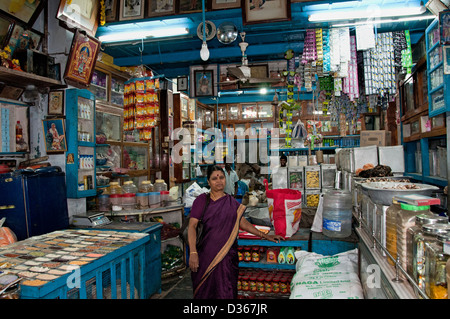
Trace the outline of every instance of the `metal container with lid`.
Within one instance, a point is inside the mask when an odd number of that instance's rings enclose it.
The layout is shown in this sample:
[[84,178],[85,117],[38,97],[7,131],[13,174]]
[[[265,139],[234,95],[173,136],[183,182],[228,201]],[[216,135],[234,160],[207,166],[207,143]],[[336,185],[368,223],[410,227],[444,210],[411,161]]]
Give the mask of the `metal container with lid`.
[[437,236],[435,241],[426,243],[425,262],[425,290],[430,299],[448,299],[448,277],[446,274],[446,266],[450,258],[448,248],[448,244],[450,241],[450,233],[436,235]]
[[[431,218],[434,223],[427,224],[423,224],[420,228],[414,235],[412,239],[412,247],[411,256],[407,264],[411,264],[410,268],[412,271],[411,275],[414,279],[418,285],[420,289],[424,290],[425,284],[426,260],[425,262],[426,244],[429,242],[434,242],[437,240],[437,236],[442,235],[448,234],[450,231],[450,225],[447,218],[444,223],[442,219],[436,218]],[[426,217],[422,219],[426,222]],[[416,292],[419,298],[421,296]]]

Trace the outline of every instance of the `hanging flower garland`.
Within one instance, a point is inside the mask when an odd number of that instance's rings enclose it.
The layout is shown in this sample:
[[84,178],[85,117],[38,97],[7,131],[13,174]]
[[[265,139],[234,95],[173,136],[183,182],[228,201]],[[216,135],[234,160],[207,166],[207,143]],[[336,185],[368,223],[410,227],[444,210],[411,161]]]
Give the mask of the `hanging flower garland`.
[[100,0],[100,24],[101,26],[105,25],[106,21],[105,5],[105,1],[104,0]]

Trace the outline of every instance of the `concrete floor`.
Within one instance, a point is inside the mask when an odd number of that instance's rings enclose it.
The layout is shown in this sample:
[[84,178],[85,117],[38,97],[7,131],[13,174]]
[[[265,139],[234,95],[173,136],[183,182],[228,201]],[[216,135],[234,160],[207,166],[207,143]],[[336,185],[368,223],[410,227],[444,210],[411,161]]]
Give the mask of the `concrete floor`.
[[186,268],[186,270],[168,278],[162,279],[161,290],[161,294],[156,294],[152,295],[151,299],[193,299],[193,293],[191,277],[189,268]]

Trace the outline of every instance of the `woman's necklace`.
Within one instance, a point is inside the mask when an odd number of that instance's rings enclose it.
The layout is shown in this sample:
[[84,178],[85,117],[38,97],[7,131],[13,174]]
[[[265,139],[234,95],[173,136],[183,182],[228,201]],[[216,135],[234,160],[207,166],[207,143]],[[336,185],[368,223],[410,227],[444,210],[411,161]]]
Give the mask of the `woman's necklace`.
[[212,193],[211,191],[210,196],[213,201],[215,201],[223,197],[224,195],[225,197],[225,193],[223,193],[223,192],[219,194],[215,193]]

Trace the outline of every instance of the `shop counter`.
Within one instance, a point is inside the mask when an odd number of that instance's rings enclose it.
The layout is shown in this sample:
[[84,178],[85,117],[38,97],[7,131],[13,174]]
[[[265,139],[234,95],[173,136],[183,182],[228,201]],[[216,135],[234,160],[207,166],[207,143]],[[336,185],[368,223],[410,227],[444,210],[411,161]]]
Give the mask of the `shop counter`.
[[22,278],[20,282],[20,299],[145,299],[160,290],[160,282],[151,277],[161,269],[159,264],[145,262],[155,258],[151,253],[159,242],[156,234],[161,228],[157,225],[153,225],[149,233],[91,229],[67,229],[29,238],[4,247],[0,247],[0,262],[5,272],[16,274]]

